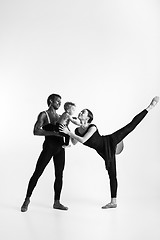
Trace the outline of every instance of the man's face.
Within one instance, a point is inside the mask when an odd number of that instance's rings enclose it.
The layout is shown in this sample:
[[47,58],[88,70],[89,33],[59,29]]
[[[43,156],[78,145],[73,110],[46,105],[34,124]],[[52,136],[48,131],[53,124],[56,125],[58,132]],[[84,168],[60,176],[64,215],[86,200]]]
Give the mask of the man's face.
[[55,97],[53,101],[52,100],[51,104],[55,110],[58,110],[61,105],[61,98],[57,97]]

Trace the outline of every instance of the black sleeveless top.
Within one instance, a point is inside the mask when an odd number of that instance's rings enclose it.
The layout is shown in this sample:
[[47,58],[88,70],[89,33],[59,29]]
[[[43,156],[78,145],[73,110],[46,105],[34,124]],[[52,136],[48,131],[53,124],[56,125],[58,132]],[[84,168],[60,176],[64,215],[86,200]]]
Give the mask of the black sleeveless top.
[[[44,125],[42,128],[43,130],[48,131],[53,131],[58,132],[58,126],[51,123],[50,117],[49,116],[47,112],[45,111],[48,121],[48,124]],[[52,141],[57,143],[63,145],[64,143],[63,137],[60,137],[52,135],[50,136],[45,136],[45,139],[48,141]]]
[[[85,145],[96,150],[102,150],[103,146],[103,142],[102,137],[99,133],[98,128],[94,133],[87,141],[83,143]],[[89,125],[89,126],[83,134],[80,134],[77,127],[75,130],[75,134],[81,137],[83,137],[88,131],[91,127],[95,126],[97,129],[96,125],[92,124]]]
[[[110,135],[101,136],[99,133],[98,128],[91,137],[85,142],[83,144],[91,148],[95,149],[100,156],[105,160],[106,169],[108,169],[110,165],[110,163],[115,157],[115,148],[113,146],[112,141],[112,137],[111,139]],[[89,126],[83,134],[80,134],[77,127],[75,130],[75,134],[81,137],[83,137],[88,131],[90,127],[95,126],[97,129],[97,126],[93,124],[90,124]]]

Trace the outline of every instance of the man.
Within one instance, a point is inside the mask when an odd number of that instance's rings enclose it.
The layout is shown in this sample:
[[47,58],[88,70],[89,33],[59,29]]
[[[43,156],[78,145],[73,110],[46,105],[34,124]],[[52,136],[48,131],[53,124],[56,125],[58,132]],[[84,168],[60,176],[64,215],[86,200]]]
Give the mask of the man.
[[40,113],[34,127],[34,135],[43,136],[45,136],[45,140],[43,144],[43,149],[38,159],[35,170],[29,182],[25,200],[21,208],[21,212],[26,212],[28,210],[28,206],[30,202],[30,198],[39,178],[42,174],[45,168],[53,156],[54,167],[55,167],[54,197],[54,202],[53,209],[67,210],[68,208],[64,206],[60,203],[60,196],[62,188],[63,178],[63,173],[65,162],[65,150],[61,147],[64,143],[63,138],[59,133],[55,132],[54,133],[54,128],[59,118],[59,116],[56,111],[58,110],[61,104],[61,96],[57,94],[53,94],[48,97],[47,102],[47,103],[49,107],[47,111],[44,111]]

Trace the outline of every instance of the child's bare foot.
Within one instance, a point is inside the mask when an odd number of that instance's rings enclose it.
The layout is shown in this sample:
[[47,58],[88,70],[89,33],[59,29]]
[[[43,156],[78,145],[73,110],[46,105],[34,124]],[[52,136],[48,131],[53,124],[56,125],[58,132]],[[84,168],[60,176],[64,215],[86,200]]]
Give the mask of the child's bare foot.
[[66,148],[71,147],[71,145],[63,145],[62,148]]
[[159,97],[157,96],[153,98],[150,104],[146,109],[148,111],[149,111],[156,106],[156,105],[159,101]]

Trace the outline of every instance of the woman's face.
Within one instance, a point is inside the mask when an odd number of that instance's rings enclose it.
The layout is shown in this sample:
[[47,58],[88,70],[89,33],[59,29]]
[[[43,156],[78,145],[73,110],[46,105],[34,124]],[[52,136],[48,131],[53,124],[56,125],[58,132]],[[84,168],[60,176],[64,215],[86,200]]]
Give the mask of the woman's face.
[[78,118],[80,120],[88,120],[89,119],[88,115],[88,111],[85,109],[83,110],[79,113]]

